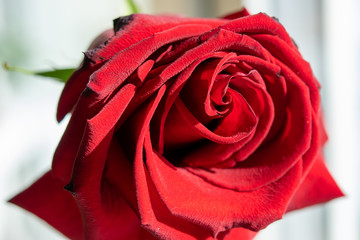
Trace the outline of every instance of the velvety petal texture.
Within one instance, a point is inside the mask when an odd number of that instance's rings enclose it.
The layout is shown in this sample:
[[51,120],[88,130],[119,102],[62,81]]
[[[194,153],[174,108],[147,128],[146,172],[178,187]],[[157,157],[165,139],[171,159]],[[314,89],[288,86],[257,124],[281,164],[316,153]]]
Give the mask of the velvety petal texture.
[[60,98],[57,117],[59,121],[71,111],[71,119],[55,153],[51,170],[29,188],[12,199],[12,202],[36,214],[71,239],[245,239],[253,239],[258,231],[282,217],[286,212],[331,200],[343,195],[325,165],[322,150],[327,138],[323,125],[320,104],[319,86],[308,63],[304,60],[288,34],[280,23],[263,13],[251,15],[245,10],[216,19],[189,18],[180,16],[135,14],[114,20],[114,29],[106,31],[95,40],[80,66],[69,79]]

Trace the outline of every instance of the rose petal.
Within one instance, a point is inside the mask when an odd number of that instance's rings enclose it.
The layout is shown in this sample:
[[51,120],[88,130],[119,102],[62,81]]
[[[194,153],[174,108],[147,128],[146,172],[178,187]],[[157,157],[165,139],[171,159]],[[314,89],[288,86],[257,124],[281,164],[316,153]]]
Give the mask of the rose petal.
[[[218,133],[215,131],[213,132],[196,119],[185,106],[179,98],[175,103],[175,105],[182,117],[188,124],[191,127],[205,138],[217,143],[224,144],[229,144],[237,142],[249,136],[256,126],[257,120],[255,115],[249,106],[243,98],[239,96],[239,98],[233,98],[237,100],[235,104],[240,108],[233,112],[236,116],[243,112],[242,119],[238,119],[242,124],[233,124],[229,123],[231,128],[236,127],[236,129],[230,132],[226,129],[227,130],[219,129],[223,131]],[[229,117],[230,121],[237,119]],[[223,124],[229,126],[226,122]]]
[[152,60],[148,60],[143,63],[143,64],[139,66],[137,70],[137,74],[139,78],[142,81],[140,82],[144,82],[144,81],[146,77],[149,73],[154,64],[154,61]]
[[107,30],[106,30],[94,39],[88,48],[89,50],[92,49],[96,48],[101,47],[102,44],[106,44],[105,42],[115,34],[113,29],[109,29]]
[[329,172],[325,164],[322,154],[319,154],[306,177],[302,182],[300,186],[297,190],[295,194],[292,198],[287,210],[290,211],[302,208],[316,204],[323,203],[332,200],[332,199],[344,196],[344,195],[337,185],[335,181]]
[[[70,239],[79,240],[84,239],[84,228],[81,215],[79,209],[75,200],[68,191],[64,190],[64,186],[62,181],[58,180],[52,176],[51,172],[48,172],[36,182],[32,186],[9,201],[35,214],[47,222]],[[140,227],[140,221],[129,206],[124,201],[118,194],[116,197],[116,206],[112,204],[112,209],[106,216],[101,219],[100,224],[94,226],[92,233],[99,232],[100,235],[89,235],[87,239],[99,239],[99,237],[106,239],[118,239],[151,240],[155,239],[146,231]],[[90,222],[99,215],[95,214],[90,217]],[[102,192],[105,196],[108,191],[103,189]]]
[[157,191],[154,186],[151,178],[143,162],[142,147],[137,150],[138,154],[134,161],[135,169],[134,168],[137,194],[142,226],[148,230],[159,239],[189,240],[204,239],[208,240],[212,239],[209,232],[194,223],[177,217],[171,214],[160,198]]
[[323,133],[320,132],[320,128],[318,120],[319,120],[317,116],[315,114],[313,109],[312,114],[312,135],[310,147],[307,151],[303,156],[303,176],[305,177],[311,168],[318,156],[322,150],[324,143],[321,143],[321,138]]
[[[66,82],[59,100],[58,108],[56,117],[59,122],[63,119],[68,112],[70,112],[76,103],[81,93],[85,88],[89,80],[90,75],[99,68],[101,67],[101,64],[96,65],[91,62],[89,58],[85,55],[84,59],[79,68],[75,70],[75,71]],[[112,30],[108,30],[103,33],[99,36],[91,43],[90,48],[98,47],[108,39],[115,34]]]
[[[82,141],[74,167],[72,180],[67,187],[73,194],[79,206],[84,224],[85,237],[92,239],[103,238],[107,239],[122,238],[127,234],[132,236],[133,232],[139,232],[139,223],[137,217],[124,201],[120,198],[115,201],[111,201],[113,198],[107,196],[113,194],[109,184],[103,177],[103,172],[109,146],[112,138],[116,123],[118,121],[135,92],[135,86],[128,84],[121,89],[105,106],[96,116],[88,120]],[[122,231],[119,226],[125,225],[124,220],[128,225]]]
[[[124,215],[123,210],[118,208],[118,200],[124,199],[129,205],[133,211],[130,218],[134,218],[135,214],[137,214],[136,219],[137,225],[127,227],[128,235],[121,238],[122,239],[137,239],[141,240],[146,239],[155,239],[155,237],[149,232],[140,226],[139,213],[137,205],[134,177],[132,162],[128,158],[123,150],[123,147],[116,137],[112,139],[112,141],[109,150],[105,168],[102,180],[101,194],[103,203],[108,211],[120,215]],[[127,215],[125,214],[124,218],[126,219]]]
[[232,13],[222,17],[222,18],[226,19],[230,19],[230,20],[242,17],[248,16],[250,15],[246,8],[243,8],[243,9],[234,13]]
[[55,177],[62,180],[66,184],[70,182],[73,167],[77,152],[82,139],[85,126],[87,119],[92,118],[98,112],[99,108],[91,108],[89,107],[93,101],[95,93],[88,89],[83,92],[82,96],[79,100],[74,111],[66,129],[58,145],[53,158],[52,166],[52,170]]
[[51,172],[47,172],[39,179],[27,189],[10,200],[10,202],[19,206],[31,212],[47,222],[70,239],[83,239],[83,228],[80,213],[75,201],[69,192],[65,190],[63,182],[53,177]]
[[297,49],[293,42],[291,38],[288,34],[285,28],[278,22],[266,14],[262,13],[252,15],[235,19],[221,26],[220,28],[238,33],[245,34],[251,36],[254,34],[256,35],[261,34],[271,35],[276,36],[281,39],[287,43],[289,47]]
[[296,48],[290,47],[287,42],[285,42],[281,39],[275,36],[265,35],[257,35],[252,37],[260,42],[263,46],[269,50],[273,56],[279,60],[282,64],[286,66],[292,70],[292,72],[296,73],[301,80],[307,85],[310,91],[310,97],[313,109],[318,113],[320,104],[320,95],[318,90],[320,86],[313,74],[309,63],[304,60]]
[[[102,130],[94,130],[98,133],[91,133],[93,137],[88,144],[92,144],[92,147],[88,146],[83,146],[84,151],[90,152],[104,137],[117,122],[131,100],[135,93],[135,85],[128,84],[121,89],[106,105],[101,111],[98,117],[94,117],[94,116],[102,106],[89,107],[90,104],[97,95],[92,91],[91,96],[83,96],[80,100],[61,140],[56,150],[53,161],[52,166],[54,176],[64,181],[65,184],[70,182],[71,177],[76,156],[78,153],[85,129],[86,122],[90,119],[101,122],[98,127],[102,127]],[[89,136],[85,135],[85,140],[83,141],[89,140]],[[89,122],[89,123],[96,126],[96,124]]]
[[256,236],[257,232],[254,232],[244,228],[234,228],[227,231],[220,233],[219,234],[217,238],[220,240],[249,240],[253,239]]
[[[127,84],[105,105],[97,115],[87,121],[84,133],[74,166],[71,185],[73,185],[75,191],[79,190],[76,188],[89,187],[94,188],[94,186],[99,186],[101,179],[102,171],[105,165],[105,161],[108,147],[110,143],[117,121],[119,120],[135,93],[135,86],[131,84]],[[94,154],[100,154],[96,157],[92,156]],[[87,182],[87,184],[83,184],[83,180]],[[91,176],[91,179],[90,179],[86,176]]]
[[[244,34],[251,37],[254,35],[263,34],[276,36],[284,41],[291,47],[297,49],[292,40],[283,26],[272,18],[267,15],[263,13],[259,13],[257,14],[251,15],[235,19],[228,22],[218,28],[219,31],[220,29],[230,31],[235,33]],[[207,39],[214,35],[218,31],[212,31],[204,33],[200,38]]]

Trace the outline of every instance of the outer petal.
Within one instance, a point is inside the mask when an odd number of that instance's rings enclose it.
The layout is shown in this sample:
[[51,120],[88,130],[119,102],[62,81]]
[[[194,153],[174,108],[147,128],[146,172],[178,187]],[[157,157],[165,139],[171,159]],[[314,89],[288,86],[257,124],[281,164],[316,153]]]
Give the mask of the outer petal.
[[[219,27],[219,28],[230,31],[251,36],[261,34],[274,35],[286,42],[291,48],[297,49],[292,40],[283,26],[272,18],[267,15],[263,13],[247,16],[235,19]],[[214,32],[208,32],[204,34],[205,38],[214,34]]]
[[149,37],[113,55],[110,61],[109,61],[98,71],[94,73],[91,77],[88,87],[99,93],[101,99],[105,98],[117,88],[147,59],[156,51],[162,47],[180,40],[185,40],[185,39],[200,35],[202,33],[211,29],[207,24],[189,24],[187,25],[179,25],[161,32],[156,33]]
[[310,91],[310,97],[313,108],[317,114],[319,109],[320,103],[319,84],[313,75],[311,68],[308,62],[304,60],[296,48],[290,46],[288,42],[289,41],[285,41],[277,36],[265,35],[260,34],[252,37],[260,42],[262,46],[269,50],[273,56],[279,60],[283,64],[298,76],[308,87]]
[[336,198],[344,196],[344,195],[330,174],[325,164],[322,153],[318,155],[310,171],[297,190],[290,203],[287,210],[288,211],[294,210],[306,207],[312,205],[326,202]]
[[224,232],[220,233],[217,238],[220,240],[250,240],[254,238],[256,236],[257,232],[254,232],[244,228],[234,228]]
[[[66,187],[73,192],[81,211],[84,220],[85,232],[85,237],[90,239],[113,238],[122,236],[123,232],[118,229],[124,220],[121,212],[124,204],[119,199],[115,205],[118,212],[109,210],[107,202],[103,202],[103,194],[111,191],[107,189],[108,185],[102,185],[102,178],[108,151],[113,135],[116,122],[120,119],[130,100],[132,99],[135,89],[133,85],[129,84],[121,89],[105,106],[96,116],[87,121],[86,126],[75,164],[71,183]],[[129,208],[128,212],[129,214],[133,211]]]
[[[83,136],[86,129],[87,120],[99,121],[94,123],[89,122],[93,125],[99,124],[103,129],[97,129],[99,135],[93,134],[94,138],[89,140],[89,144],[96,145],[93,140],[97,138],[95,142],[99,143],[106,133],[103,131],[106,127],[101,123],[108,123],[106,131],[110,131],[111,127],[114,127],[116,123],[132,98],[135,92],[135,86],[131,84],[128,84],[121,89],[106,105],[103,109],[102,104],[95,107],[91,104],[98,95],[90,89],[88,93],[82,95],[78,103],[73,115],[61,140],[55,152],[52,165],[54,176],[62,180],[66,184],[70,182],[71,177],[75,160],[78,153]],[[97,112],[102,108],[101,115]],[[94,117],[97,113],[98,117]],[[85,150],[93,150],[89,148]],[[113,122],[110,121],[111,118]]]
[[238,11],[234,13],[232,13],[222,17],[222,18],[227,19],[234,19],[242,17],[248,16],[250,15],[246,8],[244,8],[240,11]]
[[83,227],[79,210],[74,199],[68,191],[64,190],[62,181],[57,179],[52,176],[51,172],[47,172],[31,186],[23,192],[11,199],[10,202],[15,204],[33,213],[47,222],[66,236],[71,239],[83,239]]

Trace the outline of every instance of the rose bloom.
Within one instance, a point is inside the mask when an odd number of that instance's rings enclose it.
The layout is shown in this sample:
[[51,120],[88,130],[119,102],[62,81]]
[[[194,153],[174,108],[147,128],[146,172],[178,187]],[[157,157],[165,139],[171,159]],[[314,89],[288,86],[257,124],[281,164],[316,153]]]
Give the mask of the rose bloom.
[[72,239],[252,239],[258,231],[280,218],[289,211],[324,202],[343,195],[324,164],[322,148],[327,139],[322,120],[320,105],[319,85],[309,65],[302,57],[293,41],[279,22],[263,13],[251,15],[245,10],[220,19],[189,18],[180,16],[135,14],[114,20],[114,30],[106,31],[94,41],[82,64],[69,79],[60,98],[57,117],[59,121],[70,111],[72,117],[54,155],[52,169],[26,190],[13,198],[12,202],[32,212]]

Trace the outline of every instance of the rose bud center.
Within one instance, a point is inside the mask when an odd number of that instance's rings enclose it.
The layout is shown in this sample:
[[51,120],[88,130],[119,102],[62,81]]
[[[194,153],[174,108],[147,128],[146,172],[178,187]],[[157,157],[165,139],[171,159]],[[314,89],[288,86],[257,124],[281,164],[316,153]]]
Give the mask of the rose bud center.
[[258,71],[253,69],[240,61],[235,53],[222,53],[223,57],[217,57],[209,58],[198,64],[182,89],[177,100],[176,100],[167,117],[164,130],[164,156],[175,165],[182,166],[213,167],[218,164],[221,164],[216,167],[230,167],[234,164],[221,166],[225,159],[212,159],[211,162],[194,161],[192,156],[195,152],[205,150],[211,148],[214,144],[232,146],[237,149],[240,148],[252,138],[259,122],[256,105],[259,104],[255,101],[249,102],[246,97],[259,89],[252,89],[254,84],[264,89],[266,88],[264,81]]

